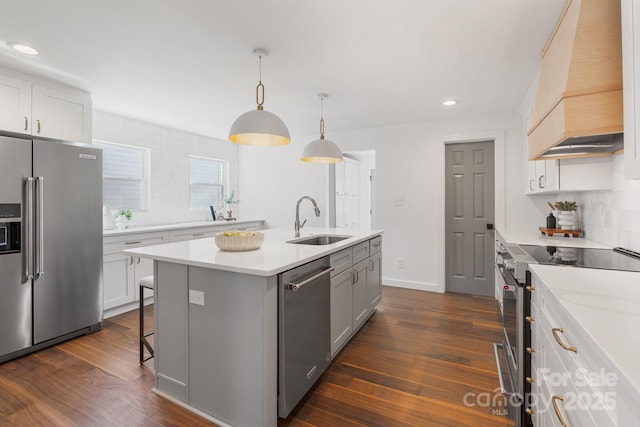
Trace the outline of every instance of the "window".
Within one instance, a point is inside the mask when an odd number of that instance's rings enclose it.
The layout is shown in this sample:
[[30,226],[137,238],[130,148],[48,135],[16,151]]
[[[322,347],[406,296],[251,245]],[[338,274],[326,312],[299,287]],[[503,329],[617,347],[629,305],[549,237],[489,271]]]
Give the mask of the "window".
[[148,179],[148,149],[102,141],[94,141],[92,146],[103,149],[103,203],[114,209],[130,209],[134,211],[141,211],[147,209]]
[[211,205],[215,207],[219,207],[223,205],[222,200],[224,196],[228,173],[228,162],[222,160],[193,156],[189,156],[189,163],[190,189],[190,209],[206,209]]

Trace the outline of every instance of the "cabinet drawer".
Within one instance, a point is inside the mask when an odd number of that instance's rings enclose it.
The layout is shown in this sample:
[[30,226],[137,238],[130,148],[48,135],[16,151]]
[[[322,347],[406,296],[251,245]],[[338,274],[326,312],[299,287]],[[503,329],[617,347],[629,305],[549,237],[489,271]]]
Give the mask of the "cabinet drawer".
[[111,237],[104,237],[103,242],[104,254],[112,254],[119,253],[123,250],[166,243],[168,242],[168,235],[165,231],[158,233],[145,233]]
[[352,248],[349,248],[330,255],[330,266],[334,267],[334,271],[331,273],[331,277],[335,276],[348,269],[353,265],[353,252]]
[[376,254],[377,253],[381,251],[381,242],[382,238],[381,235],[369,240],[369,251],[370,255]]
[[369,241],[367,241],[353,246],[353,264],[356,264],[364,260],[369,257]]
[[169,234],[170,241],[174,242],[214,237],[217,232],[221,231],[221,227],[203,227],[199,228],[195,228],[172,231]]

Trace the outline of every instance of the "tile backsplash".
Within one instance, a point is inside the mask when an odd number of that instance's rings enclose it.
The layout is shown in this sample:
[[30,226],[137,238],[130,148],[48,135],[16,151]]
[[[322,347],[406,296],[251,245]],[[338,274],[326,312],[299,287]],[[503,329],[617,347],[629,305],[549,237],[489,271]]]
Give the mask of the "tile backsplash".
[[[135,225],[167,224],[181,222],[206,221],[211,219],[209,210],[191,210],[189,204],[189,155],[208,157],[229,161],[230,171],[230,190],[234,190],[239,198],[238,153],[237,145],[226,141],[203,136],[109,113],[93,110],[93,139],[147,148],[150,152],[150,193],[148,210],[134,213],[132,219]],[[240,209],[238,204],[234,208],[234,214],[238,214]],[[112,209],[120,208],[112,206]]]
[[624,162],[623,155],[615,155],[613,159],[613,189],[609,191],[598,191],[579,193],[575,194],[575,198],[581,206],[579,210],[583,229],[586,238],[604,243],[613,246],[620,246],[640,252],[640,180],[626,180],[623,175],[624,169]]

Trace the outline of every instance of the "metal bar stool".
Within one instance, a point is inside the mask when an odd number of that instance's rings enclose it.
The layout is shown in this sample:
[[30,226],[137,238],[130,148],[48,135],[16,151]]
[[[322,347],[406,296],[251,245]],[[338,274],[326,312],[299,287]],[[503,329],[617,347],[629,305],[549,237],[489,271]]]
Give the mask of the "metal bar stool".
[[[154,276],[146,276],[139,280],[139,335],[140,336],[139,343],[139,351],[140,363],[142,364],[146,361],[154,357],[154,349],[146,338],[154,334],[154,332],[146,333],[144,331],[144,289],[154,290]],[[144,358],[144,350],[145,346],[151,356]]]

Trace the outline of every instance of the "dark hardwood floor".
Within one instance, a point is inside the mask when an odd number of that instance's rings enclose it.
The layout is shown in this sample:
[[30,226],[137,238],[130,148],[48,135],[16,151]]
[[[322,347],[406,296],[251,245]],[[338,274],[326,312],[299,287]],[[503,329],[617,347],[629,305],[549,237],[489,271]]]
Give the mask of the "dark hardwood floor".
[[[502,408],[490,405],[498,384],[492,342],[500,340],[501,322],[496,302],[491,298],[451,294],[439,294],[385,287],[383,301],[374,315],[333,362],[329,369],[287,420],[279,420],[278,426],[509,426],[504,418],[491,412]],[[141,367],[138,362],[138,313],[134,311],[104,321],[103,330],[0,365],[0,426],[203,426],[211,423],[151,392],[154,380],[152,359]],[[145,313],[152,322],[152,307]]]

